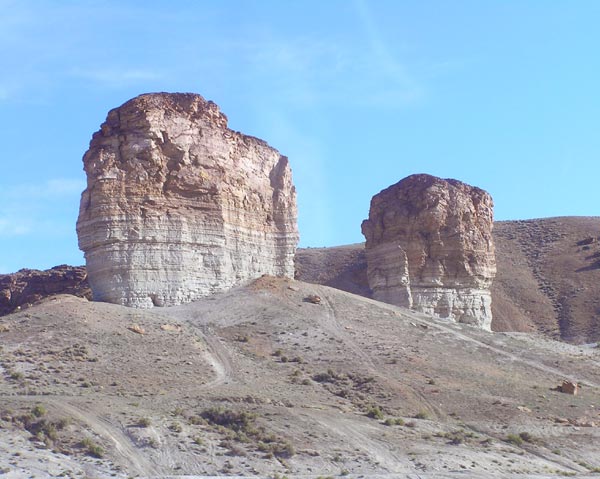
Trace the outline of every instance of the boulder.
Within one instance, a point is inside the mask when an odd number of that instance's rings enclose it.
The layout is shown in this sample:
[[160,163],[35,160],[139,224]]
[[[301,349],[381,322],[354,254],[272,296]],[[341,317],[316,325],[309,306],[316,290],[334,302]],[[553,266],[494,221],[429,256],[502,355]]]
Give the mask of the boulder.
[[491,196],[483,190],[452,179],[442,179],[428,175],[411,175],[374,196],[371,202],[369,218],[362,223],[362,231],[366,239],[367,273],[370,288],[375,299],[454,321],[471,324],[489,330],[492,321],[490,287],[496,271],[496,267],[492,235],[493,217],[493,202]]
[[558,390],[563,393],[573,395],[577,395],[578,393],[579,387],[578,383],[571,381],[567,380],[563,380],[562,384],[556,388]]
[[294,277],[293,259],[298,239],[296,197],[288,159],[262,140],[233,131],[227,127],[227,118],[214,103],[196,94],[143,94],[110,111],[99,131],[95,133],[83,158],[88,185],[82,195],[77,228],[80,249],[84,251],[89,280],[95,300],[137,307],[167,306],[186,302],[227,289],[244,281],[264,275]]

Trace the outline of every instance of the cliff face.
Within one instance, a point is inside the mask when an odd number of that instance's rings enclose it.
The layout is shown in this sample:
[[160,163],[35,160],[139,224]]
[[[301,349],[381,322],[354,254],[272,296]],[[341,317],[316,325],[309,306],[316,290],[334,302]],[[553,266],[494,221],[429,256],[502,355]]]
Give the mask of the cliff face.
[[136,307],[147,307],[180,304],[229,288],[245,280],[266,274],[293,277],[294,271],[293,259],[298,239],[296,197],[288,160],[263,141],[228,129],[226,116],[220,112],[217,105],[194,94],[160,94],[142,95],[109,112],[107,120],[93,137],[83,160],[88,182],[82,195],[77,228],[80,249],[84,250],[89,280],[94,299]]
[[371,203],[369,218],[362,223],[362,231],[366,238],[367,270],[369,284],[375,299],[445,318],[490,329],[492,316],[490,287],[496,271],[492,234],[493,218],[493,204],[491,196],[485,191],[454,180],[445,180],[427,175],[412,175],[374,196]]

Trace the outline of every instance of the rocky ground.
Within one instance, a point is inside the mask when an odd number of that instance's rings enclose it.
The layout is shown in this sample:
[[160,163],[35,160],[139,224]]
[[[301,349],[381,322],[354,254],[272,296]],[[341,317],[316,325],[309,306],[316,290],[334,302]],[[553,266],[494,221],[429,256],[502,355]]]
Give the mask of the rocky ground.
[[[600,470],[600,349],[594,345],[575,346],[521,333],[488,333],[465,326],[447,323],[324,286],[266,277],[248,285],[185,306],[138,310],[61,295],[0,319],[0,469],[6,477],[169,477],[173,476],[356,477],[554,477],[561,475],[587,477]],[[569,395],[552,389],[566,378],[582,385],[578,395]]]

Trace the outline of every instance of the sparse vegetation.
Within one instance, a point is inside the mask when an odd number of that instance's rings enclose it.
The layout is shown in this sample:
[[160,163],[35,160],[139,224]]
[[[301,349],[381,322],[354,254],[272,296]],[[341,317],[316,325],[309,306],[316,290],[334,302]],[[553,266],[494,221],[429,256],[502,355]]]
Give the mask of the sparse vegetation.
[[43,405],[39,404],[32,408],[31,412],[34,416],[38,418],[44,416],[47,412],[47,411]]
[[458,445],[462,444],[468,440],[476,438],[476,434],[470,431],[466,431],[463,429],[459,429],[454,431],[442,433],[436,433],[434,436],[447,439],[451,445]]
[[536,439],[528,432],[521,432],[520,434],[519,432],[519,437],[525,442],[531,443],[535,443],[536,441]]
[[198,436],[194,436],[192,439],[194,443],[195,444],[200,446],[204,445],[204,441],[202,437]]
[[384,419],[384,415],[383,411],[378,407],[380,406],[372,406],[367,410],[366,415],[371,418],[375,419],[382,420]]
[[145,428],[149,427],[152,423],[151,419],[148,417],[140,417],[137,422],[137,426],[144,428]]
[[181,433],[183,430],[183,428],[181,424],[177,422],[173,422],[169,427],[170,430],[176,433]]
[[272,434],[267,433],[263,428],[256,425],[256,414],[245,411],[236,411],[219,407],[215,407],[204,410],[200,415],[207,423],[219,427],[221,432],[225,433],[226,437],[245,443],[255,443],[257,450],[280,458],[293,456],[295,453],[295,448],[290,442]]
[[521,435],[513,434],[509,434],[506,439],[506,443],[507,442],[516,446],[521,446],[524,442],[524,440],[519,436]]
[[225,427],[234,431],[248,431],[253,426],[256,416],[257,415],[244,411],[235,411],[220,407],[216,408],[211,408],[206,410],[201,413],[201,417],[210,423]]
[[405,421],[401,418],[386,418],[384,422],[385,425],[388,426],[403,426],[405,425]]
[[26,430],[37,440],[49,447],[54,445],[58,442],[59,436],[59,431],[62,431],[66,426],[70,424],[70,419],[64,418],[54,421],[48,419],[44,417],[47,413],[46,409],[41,405],[35,405],[29,413],[17,416],[11,416],[10,419],[13,424]]
[[177,417],[178,416],[183,416],[185,412],[185,410],[181,407],[177,407],[173,410],[172,415]]
[[422,419],[420,420],[428,419],[430,418],[430,414],[426,411],[424,410],[420,410],[414,417],[417,419]]
[[99,445],[95,443],[92,439],[88,438],[84,438],[79,444],[81,448],[85,449],[86,454],[92,457],[99,458],[104,457],[105,452],[103,448]]

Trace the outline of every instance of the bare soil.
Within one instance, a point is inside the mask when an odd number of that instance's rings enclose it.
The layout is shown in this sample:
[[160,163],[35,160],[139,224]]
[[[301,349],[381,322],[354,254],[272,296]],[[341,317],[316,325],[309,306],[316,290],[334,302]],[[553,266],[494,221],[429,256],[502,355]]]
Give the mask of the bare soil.
[[[600,463],[600,349],[590,346],[576,346],[522,333],[488,333],[465,326],[447,323],[326,286],[266,277],[242,287],[184,306],[140,311],[61,294],[26,310],[0,318],[0,470],[8,477],[172,477],[185,476],[304,477],[335,476],[362,477],[555,477],[562,474],[588,478]],[[579,395],[568,395],[552,389],[566,379],[580,383]]]

